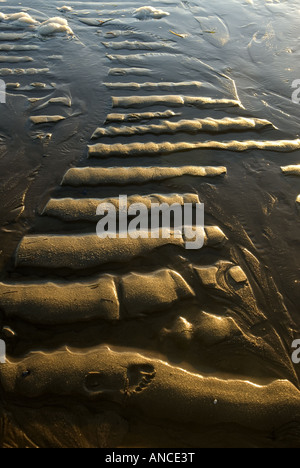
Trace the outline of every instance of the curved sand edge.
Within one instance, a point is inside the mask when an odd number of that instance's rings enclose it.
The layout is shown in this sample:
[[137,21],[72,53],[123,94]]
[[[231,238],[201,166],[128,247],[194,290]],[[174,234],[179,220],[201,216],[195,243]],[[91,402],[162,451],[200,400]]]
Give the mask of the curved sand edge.
[[149,359],[135,352],[115,352],[106,346],[83,353],[78,353],[65,349],[49,354],[34,352],[19,361],[9,362],[1,367],[1,386],[8,398],[17,394],[19,399],[23,398],[27,399],[69,397],[96,403],[107,402],[116,403],[129,412],[137,411],[151,420],[171,420],[179,424],[192,424],[201,427],[223,424],[236,424],[246,428],[270,431],[290,423],[300,421],[300,393],[289,381],[277,380],[268,385],[260,386],[247,381],[237,380],[223,380],[218,378],[204,377],[184,370],[157,359]]

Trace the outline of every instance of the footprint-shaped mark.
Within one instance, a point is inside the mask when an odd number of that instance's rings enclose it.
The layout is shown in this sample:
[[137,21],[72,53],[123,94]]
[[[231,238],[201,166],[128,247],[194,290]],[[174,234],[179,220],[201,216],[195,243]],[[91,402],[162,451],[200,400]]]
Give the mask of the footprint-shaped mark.
[[84,383],[85,388],[88,393],[91,397],[95,397],[105,399],[116,402],[121,402],[124,397],[124,388],[126,384],[126,376],[121,373],[114,373],[100,372],[96,371],[94,372],[90,372],[85,376]]
[[128,387],[127,394],[131,395],[132,394],[141,392],[147,388],[153,381],[154,377],[155,379],[156,371],[152,364],[134,364],[128,367],[127,375],[128,379]]
[[85,385],[88,390],[93,392],[96,391],[98,392],[103,390],[105,387],[105,383],[103,377],[103,375],[99,372],[90,372],[85,378]]

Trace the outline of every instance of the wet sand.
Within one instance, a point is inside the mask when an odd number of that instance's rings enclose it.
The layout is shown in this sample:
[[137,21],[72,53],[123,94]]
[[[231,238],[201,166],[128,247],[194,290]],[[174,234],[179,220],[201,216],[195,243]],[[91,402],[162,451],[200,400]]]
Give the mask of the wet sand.
[[[0,4],[0,75],[8,88],[0,117],[1,219],[0,337],[7,344],[7,363],[0,365],[1,418],[0,441],[2,448],[155,447],[299,447],[300,402],[299,383],[300,368],[292,362],[292,340],[299,338],[299,198],[299,105],[292,102],[292,82],[300,77],[296,28],[298,11],[297,2],[212,2],[204,6],[200,1],[154,0],[145,5],[139,2],[47,2],[27,0],[20,5],[9,0]],[[205,203],[204,248],[196,251],[187,250],[183,239],[172,238],[98,239],[96,232],[98,203],[110,203],[118,209],[118,195],[128,195],[128,203],[171,203]]]

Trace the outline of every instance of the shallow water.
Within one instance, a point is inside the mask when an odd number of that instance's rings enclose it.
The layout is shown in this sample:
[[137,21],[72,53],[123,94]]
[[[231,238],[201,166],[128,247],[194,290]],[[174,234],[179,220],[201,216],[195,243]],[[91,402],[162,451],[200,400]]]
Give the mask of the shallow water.
[[[296,1],[238,0],[201,2],[150,0],[146,6],[140,2],[85,2],[31,0],[22,2],[4,1],[0,3],[0,75],[7,85],[6,104],[0,104],[1,281],[0,285],[1,337],[7,342],[9,359],[17,359],[19,367],[29,352],[38,372],[43,363],[40,351],[49,351],[55,363],[65,346],[82,351],[82,359],[73,354],[74,362],[84,361],[88,378],[84,401],[76,368],[72,376],[71,409],[66,409],[66,395],[60,385],[64,378],[62,370],[55,397],[48,395],[55,391],[50,370],[41,394],[35,379],[31,391],[39,397],[28,402],[18,387],[10,389],[15,367],[10,363],[0,391],[4,402],[2,446],[165,446],[225,445],[290,446],[299,444],[290,424],[293,403],[298,397],[290,387],[280,387],[277,379],[286,379],[298,388],[299,368],[291,361],[293,339],[299,338],[299,202],[300,106],[292,102],[293,82],[300,78],[298,37],[300,8]],[[146,242],[98,241],[94,209],[99,201],[114,202],[121,193],[140,200],[199,200],[205,204],[205,249],[189,252],[175,239]],[[170,364],[175,375],[187,370],[192,387],[200,376],[219,378],[224,410],[214,429],[206,430],[211,414],[200,427],[195,420],[190,430],[177,403],[184,404],[184,389],[178,385],[178,395],[164,373],[159,360]],[[259,405],[252,396],[254,385],[260,385],[269,408],[274,409],[274,394],[287,393],[287,414],[276,421],[266,408],[266,418],[260,426]],[[147,410],[166,397],[149,391],[157,367],[162,375],[154,380],[162,394],[174,392],[173,412],[161,419]],[[117,371],[124,361],[133,402],[120,407],[119,385],[123,382]],[[242,404],[253,404],[253,423],[231,406],[230,394]],[[107,358],[97,369],[89,368],[88,358],[94,347]],[[70,424],[60,426],[61,442],[50,427],[63,414]],[[115,374],[106,376],[109,361]],[[96,438],[89,427],[100,427]],[[196,425],[202,442],[193,435]],[[99,380],[101,368],[108,381]],[[245,387],[245,400],[237,393]],[[40,403],[44,411],[33,411]],[[245,427],[237,429],[245,417]]]

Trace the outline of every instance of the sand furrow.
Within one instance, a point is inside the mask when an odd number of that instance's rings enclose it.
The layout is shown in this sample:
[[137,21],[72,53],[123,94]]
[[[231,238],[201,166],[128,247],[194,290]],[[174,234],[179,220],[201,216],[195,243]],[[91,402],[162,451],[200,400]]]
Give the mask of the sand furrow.
[[173,95],[152,95],[150,96],[132,96],[112,97],[113,107],[116,108],[140,108],[158,106],[176,107],[191,106],[202,108],[211,107],[211,108],[241,107],[241,103],[239,101],[231,99],[217,99],[205,97]]
[[39,69],[35,68],[22,69],[22,68],[13,69],[5,68],[1,68],[0,71],[0,76],[19,75],[30,75],[45,74],[49,72],[51,70],[48,68],[43,68]]
[[[174,234],[171,230],[170,238],[164,239],[162,228],[152,233],[150,231],[140,231],[140,238],[137,239],[131,238],[127,232],[115,235],[115,238],[108,237],[104,239],[92,234],[88,235],[65,235],[60,236],[52,235],[31,235],[23,238],[18,248],[16,256],[16,265],[44,268],[53,268],[57,269],[66,268],[77,270],[88,268],[94,268],[107,263],[127,262],[136,257],[147,255],[152,251],[161,247],[169,245],[185,248],[185,242],[182,235]],[[217,226],[210,226],[205,228],[205,234],[204,245],[208,247],[217,247],[222,246],[227,239],[222,230]]]
[[5,32],[1,32],[0,35],[0,41],[16,41],[26,39],[28,39],[32,37],[32,34],[24,33],[14,33],[8,32],[10,33]]
[[[180,300],[193,297],[194,293],[182,277],[177,272],[167,269],[163,269],[149,274],[141,274],[131,273],[123,277],[114,277],[110,275],[105,275],[92,281],[62,282],[8,283],[0,283],[0,306],[7,318],[15,317],[34,324],[45,325],[72,324],[77,322],[95,320],[106,320],[113,321],[128,318],[135,318],[143,314],[155,313],[166,309]],[[120,284],[120,293],[118,293],[118,284]]]
[[300,165],[291,165],[287,166],[281,167],[281,169],[284,174],[289,175],[300,176]]
[[28,56],[0,56],[0,63],[15,63],[28,62],[32,62],[34,59],[32,57]]
[[124,308],[125,317],[135,318],[145,314],[158,312],[171,306],[182,299],[193,297],[194,293],[181,275],[174,271],[165,269],[149,274],[140,274],[132,273],[122,278],[121,285],[121,289],[122,305]]
[[300,149],[300,139],[294,140],[262,141],[230,141],[226,142],[212,141],[191,143],[187,142],[173,143],[169,142],[157,143],[146,143],[114,144],[101,144],[89,145],[89,157],[105,158],[115,156],[122,157],[153,155],[154,156],[164,154],[204,149],[226,150],[230,151],[241,152],[249,150],[265,150],[277,152],[290,152]]
[[176,46],[170,42],[152,42],[134,41],[124,40],[126,41],[104,42],[101,43],[106,47],[115,50],[149,50],[153,51],[163,49],[172,49],[176,53]]
[[[184,243],[183,239],[177,239],[173,236],[169,239],[157,238],[131,239],[126,232],[126,238],[111,238],[101,239],[95,235],[45,236],[28,236],[23,238],[18,248],[16,259],[17,266],[29,266],[45,268],[56,268],[54,269],[67,268],[78,270],[88,268],[94,268],[108,263],[127,262],[136,257],[147,255],[152,251],[163,246],[170,245],[178,246],[184,248]],[[146,234],[150,236],[150,232]]]
[[35,50],[39,50],[40,48],[40,47],[36,45],[24,44],[25,45],[17,44],[4,44],[0,43],[0,51],[22,51]]
[[157,90],[170,91],[178,89],[188,89],[192,88],[199,89],[203,87],[203,83],[198,81],[184,81],[182,82],[151,82],[139,83],[135,82],[123,83],[103,83],[108,88],[114,90],[145,90],[150,91]]
[[87,321],[92,319],[115,320],[119,320],[119,303],[115,283],[112,276],[106,275],[94,282],[87,283],[83,282],[65,283],[61,282],[57,283],[38,282],[25,284],[15,283],[0,283],[0,305],[5,312],[6,317],[17,317],[21,319],[32,323],[45,325],[71,324],[81,321]]
[[[136,66],[143,65],[147,66],[147,63],[152,59],[164,55],[171,58],[175,58],[173,57],[177,55],[173,53],[175,52],[170,53],[166,52],[158,52],[152,51],[154,52],[142,52],[134,54],[107,54],[106,56],[109,60],[113,62],[117,62],[126,66]],[[180,52],[177,53],[180,55]]]
[[124,68],[110,68],[108,75],[111,76],[125,76],[129,75],[140,76],[147,76],[152,74],[153,72],[151,69],[139,67],[128,67]]
[[92,137],[92,139],[97,139],[103,137],[130,136],[149,134],[163,135],[164,134],[175,134],[179,132],[189,133],[208,132],[222,132],[254,130],[258,130],[272,125],[269,121],[257,119],[241,118],[228,118],[216,119],[211,118],[188,120],[181,120],[177,122],[173,122],[167,121],[160,124],[154,125],[112,127],[112,126],[105,128],[97,128]]
[[126,114],[120,113],[114,113],[108,114],[106,118],[106,122],[136,122],[145,120],[158,119],[165,119],[170,118],[181,115],[180,113],[176,113],[172,110],[168,110],[163,112],[144,112],[138,113],[140,112]]
[[32,116],[30,117],[30,121],[34,124],[38,125],[39,124],[52,123],[56,123],[60,121],[65,120],[65,117],[58,115],[52,115],[54,116],[46,115],[41,115],[37,116]]
[[68,185],[76,187],[85,186],[112,185],[146,184],[155,181],[160,181],[183,176],[206,177],[214,177],[224,175],[227,173],[226,167],[209,167],[187,166],[181,167],[134,167],[124,168],[120,167],[106,168],[95,168],[91,167],[81,168],[73,168],[67,171],[63,179],[62,185]]
[[[65,198],[63,199],[51,199],[46,206],[43,214],[61,219],[65,221],[73,221],[82,220],[94,222],[98,220],[99,216],[96,214],[97,208],[100,204],[112,204],[119,211],[119,198],[93,199],[83,199]],[[127,208],[133,204],[141,203],[150,209],[152,203],[167,203],[168,205],[177,204],[194,203],[192,204],[200,203],[198,195],[194,194],[183,194],[185,195],[173,194],[168,195],[160,194],[152,194],[147,196],[134,195],[127,198]]]

